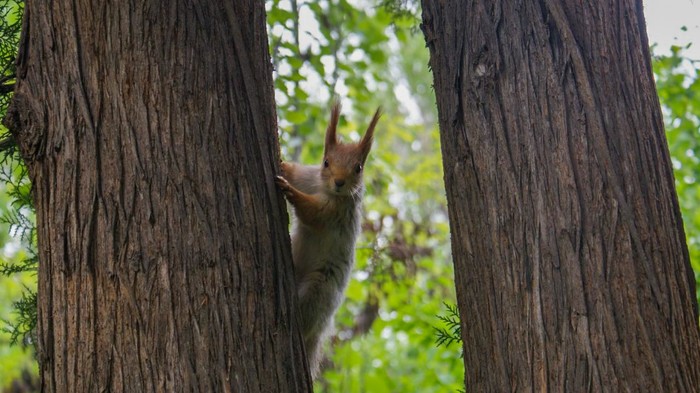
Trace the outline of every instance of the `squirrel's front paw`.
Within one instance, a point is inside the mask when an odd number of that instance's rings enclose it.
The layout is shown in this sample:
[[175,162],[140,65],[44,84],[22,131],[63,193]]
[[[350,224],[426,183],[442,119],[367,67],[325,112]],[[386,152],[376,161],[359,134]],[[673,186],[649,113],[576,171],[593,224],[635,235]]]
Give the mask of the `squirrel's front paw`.
[[276,176],[276,183],[280,189],[284,192],[285,196],[290,197],[293,195],[293,188],[291,185],[284,177],[280,176]]

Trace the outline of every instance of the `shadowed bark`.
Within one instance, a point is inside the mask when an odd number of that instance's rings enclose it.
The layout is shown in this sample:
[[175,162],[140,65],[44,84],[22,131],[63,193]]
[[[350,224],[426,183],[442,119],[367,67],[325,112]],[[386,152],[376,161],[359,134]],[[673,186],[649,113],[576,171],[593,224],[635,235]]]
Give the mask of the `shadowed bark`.
[[438,105],[459,307],[461,315],[467,392],[510,391],[695,391],[700,384],[700,345],[695,290],[651,66],[641,1],[606,1],[562,2],[551,0],[519,2],[513,1],[423,1],[423,29],[430,52]]
[[27,2],[19,59],[16,95],[6,121],[26,160],[34,186],[41,267],[39,271],[39,330],[37,346],[44,392],[299,392],[312,390],[293,313],[292,263],[283,200],[272,182],[279,162],[272,81],[266,34],[264,2],[250,0],[218,2],[110,2],[95,0],[77,0],[69,2]]

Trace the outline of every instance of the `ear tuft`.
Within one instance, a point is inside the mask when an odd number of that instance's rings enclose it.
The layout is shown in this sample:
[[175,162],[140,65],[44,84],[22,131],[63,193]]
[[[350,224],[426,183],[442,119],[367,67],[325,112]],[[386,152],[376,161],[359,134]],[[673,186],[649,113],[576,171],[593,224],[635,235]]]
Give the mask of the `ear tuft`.
[[383,108],[379,107],[372,118],[365,134],[359,144],[359,146],[362,152],[362,158],[363,164],[366,159],[368,155],[372,145],[375,128],[382,114],[382,109]]
[[340,102],[336,99],[333,103],[331,109],[331,114],[329,124],[326,131],[325,144],[325,151],[328,152],[330,148],[334,146],[338,143],[337,136],[337,125],[338,125],[341,108]]

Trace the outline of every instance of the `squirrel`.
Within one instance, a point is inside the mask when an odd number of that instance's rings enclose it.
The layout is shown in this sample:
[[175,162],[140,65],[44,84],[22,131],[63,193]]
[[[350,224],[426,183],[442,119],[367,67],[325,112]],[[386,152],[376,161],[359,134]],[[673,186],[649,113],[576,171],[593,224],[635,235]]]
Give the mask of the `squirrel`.
[[298,318],[312,378],[316,380],[321,359],[321,347],[332,329],[334,315],[342,301],[354,262],[355,242],[360,231],[361,205],[364,188],[362,177],[364,166],[371,148],[375,127],[381,115],[381,108],[377,109],[362,139],[357,143],[339,143],[336,132],[340,114],[340,105],[337,101],[332,107],[330,121],[326,131],[323,161],[321,165],[305,165],[289,162],[281,162],[282,176],[276,176],[276,182],[294,209],[295,217],[291,237],[293,261],[300,314]]

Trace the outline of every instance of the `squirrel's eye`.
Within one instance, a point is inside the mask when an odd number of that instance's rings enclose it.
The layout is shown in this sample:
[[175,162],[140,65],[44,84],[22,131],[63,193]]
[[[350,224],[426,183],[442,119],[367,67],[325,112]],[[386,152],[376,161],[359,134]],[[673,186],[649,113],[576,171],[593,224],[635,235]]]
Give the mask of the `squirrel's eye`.
[[355,168],[355,172],[359,174],[361,172],[362,168],[363,167],[359,164],[357,164]]
[[329,166],[329,161],[326,159],[325,159],[323,164],[325,168],[328,168]]

